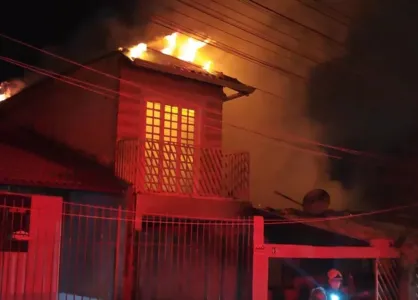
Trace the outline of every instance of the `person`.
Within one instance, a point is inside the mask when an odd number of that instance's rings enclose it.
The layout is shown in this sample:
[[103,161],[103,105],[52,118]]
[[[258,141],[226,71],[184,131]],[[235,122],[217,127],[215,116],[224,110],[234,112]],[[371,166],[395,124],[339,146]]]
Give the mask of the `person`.
[[341,272],[336,269],[330,269],[327,274],[328,280],[328,284],[325,288],[327,297],[327,300],[347,300],[348,298],[346,294],[341,290],[341,287],[343,279]]
[[326,293],[325,289],[321,287],[317,287],[312,290],[310,295],[309,300],[327,300]]

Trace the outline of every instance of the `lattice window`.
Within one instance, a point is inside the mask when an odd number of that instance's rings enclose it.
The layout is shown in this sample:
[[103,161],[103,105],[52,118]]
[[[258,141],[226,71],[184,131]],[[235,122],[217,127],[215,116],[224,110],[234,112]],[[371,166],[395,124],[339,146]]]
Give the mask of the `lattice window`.
[[146,128],[145,155],[145,188],[148,190],[158,190],[159,185],[160,169],[160,149],[161,121],[161,104],[159,103],[147,102],[146,107]]
[[193,193],[193,188],[194,157],[195,131],[195,111],[193,110],[170,105],[163,105],[159,103],[147,102],[146,109],[146,124],[145,173],[145,189],[149,191],[176,193]]
[[183,108],[181,111],[181,130],[180,141],[181,145],[180,166],[179,166],[181,175],[179,185],[180,183],[180,188],[183,193],[192,193],[193,189],[193,170],[195,150],[194,146],[195,138],[195,112],[192,110]]

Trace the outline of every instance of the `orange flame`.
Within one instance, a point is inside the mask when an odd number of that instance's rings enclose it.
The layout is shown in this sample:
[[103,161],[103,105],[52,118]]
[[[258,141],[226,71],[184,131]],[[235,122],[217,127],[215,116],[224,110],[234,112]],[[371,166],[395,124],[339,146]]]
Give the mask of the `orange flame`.
[[168,44],[166,48],[164,48],[161,52],[167,55],[173,55],[174,51],[175,51],[177,42],[177,38],[178,34],[176,33],[171,33],[173,34],[164,37]]
[[2,82],[4,83],[0,83],[0,101],[3,101],[11,97],[11,93],[6,82]]
[[[199,54],[199,50],[206,46],[209,42],[209,40],[201,41],[194,39],[190,37],[182,36],[179,33],[175,32],[171,34],[164,37],[163,42],[165,46],[161,51],[164,54],[176,57],[181,60],[199,65],[209,73],[212,69],[213,65],[212,61],[204,60]],[[147,51],[147,44],[141,43],[137,45],[129,48],[128,56],[132,59],[138,59],[136,58],[144,59],[144,56]]]
[[129,53],[128,56],[132,58],[142,58],[143,54],[147,51],[147,44],[143,43],[141,43],[129,49]]

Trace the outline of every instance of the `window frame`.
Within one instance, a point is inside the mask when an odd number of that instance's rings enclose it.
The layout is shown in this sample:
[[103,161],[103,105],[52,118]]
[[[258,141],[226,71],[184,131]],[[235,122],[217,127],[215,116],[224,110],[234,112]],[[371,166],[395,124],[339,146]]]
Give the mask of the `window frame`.
[[[140,184],[143,191],[147,193],[154,193],[171,195],[175,194],[180,195],[195,194],[197,191],[197,187],[199,172],[199,153],[198,146],[201,140],[201,114],[200,109],[193,105],[185,105],[181,102],[165,101],[159,98],[147,97],[143,102],[141,113],[141,125],[140,146],[139,148],[141,160]],[[191,147],[193,156],[191,188],[190,193],[183,192],[186,186],[182,186],[179,182],[187,180],[187,176],[183,177],[180,174],[179,167],[182,163],[181,160],[183,148],[182,145],[182,132],[181,128],[184,124],[181,122],[183,109],[194,110],[194,131],[193,142],[185,147]],[[147,123],[147,119],[148,103],[160,104],[160,116],[159,129],[157,133],[151,135],[151,142],[158,134],[159,138],[155,139],[159,145],[153,151],[158,152],[158,157],[152,159],[159,161],[156,167],[159,171],[154,175],[158,177],[158,181],[148,182],[147,176],[153,176],[152,171],[147,171],[147,168],[153,167],[154,163],[147,163],[146,147],[150,144],[147,138],[147,126],[151,125]],[[165,127],[165,121],[174,121],[165,119],[166,110],[166,106],[176,107],[178,109],[177,132],[176,141],[165,141],[165,130],[172,130]],[[165,177],[164,171],[171,170],[170,167],[163,166],[173,161],[164,157],[164,147],[167,147],[166,143],[176,145],[175,158],[176,172],[175,176],[171,175]],[[175,183],[163,183],[164,180],[175,177]],[[166,186],[175,186],[174,190],[168,190]],[[146,186],[156,184],[152,188]],[[188,173],[185,170],[184,174]]]

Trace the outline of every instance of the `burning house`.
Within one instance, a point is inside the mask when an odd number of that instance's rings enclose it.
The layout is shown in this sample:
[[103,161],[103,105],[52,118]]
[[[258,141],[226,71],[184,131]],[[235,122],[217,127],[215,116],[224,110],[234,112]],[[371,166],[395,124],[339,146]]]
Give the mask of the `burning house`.
[[[212,69],[212,61],[200,62],[196,51],[206,43],[185,38],[183,45],[175,45],[178,35],[174,34],[165,38],[164,48],[154,49],[144,44],[112,53],[82,66],[78,65],[65,74],[45,73],[49,78],[29,87],[0,103],[0,183],[3,190],[3,221],[12,224],[12,219],[26,220],[28,224],[24,230],[33,240],[37,239],[39,228],[51,228],[43,233],[51,246],[44,244],[41,248],[55,249],[48,255],[47,271],[34,274],[26,273],[25,263],[7,265],[6,272],[9,276],[1,276],[2,300],[19,295],[48,294],[76,295],[99,299],[114,299],[123,289],[125,300],[132,291],[146,297],[154,298],[159,281],[172,282],[171,295],[193,298],[203,293],[207,286],[190,290],[190,283],[183,279],[179,268],[169,279],[153,267],[162,250],[169,251],[185,264],[187,249],[179,246],[180,240],[194,249],[197,262],[187,261],[192,270],[205,257],[206,278],[218,287],[219,276],[226,276],[234,283],[217,289],[221,293],[236,293],[239,263],[236,259],[239,255],[239,233],[234,244],[228,244],[231,252],[237,254],[228,265],[221,264],[226,254],[215,254],[208,248],[215,239],[224,245],[226,234],[203,222],[199,228],[190,224],[180,230],[189,230],[181,235],[178,227],[164,225],[161,215],[182,220],[193,218],[230,218],[240,216],[246,208],[244,200],[248,200],[249,168],[248,153],[226,153],[222,148],[222,103],[238,97],[250,95],[255,89]],[[40,254],[38,243],[29,239],[24,256],[32,264],[39,264]],[[13,215],[8,208],[25,204],[21,214]],[[195,238],[181,239],[184,235],[205,236],[210,231],[210,236],[199,241]],[[15,243],[11,234],[4,234],[3,243]],[[163,261],[176,267],[174,256],[170,259],[166,254]],[[15,256],[14,252],[1,260],[3,266]],[[12,276],[26,284],[9,283]],[[159,221],[149,226],[149,220],[154,218]]]

